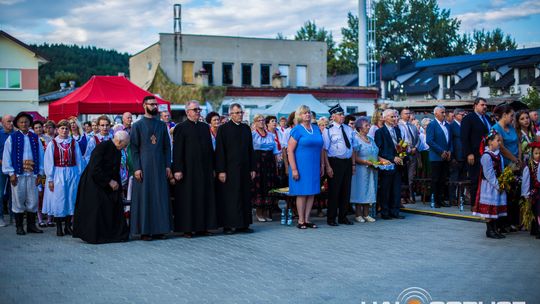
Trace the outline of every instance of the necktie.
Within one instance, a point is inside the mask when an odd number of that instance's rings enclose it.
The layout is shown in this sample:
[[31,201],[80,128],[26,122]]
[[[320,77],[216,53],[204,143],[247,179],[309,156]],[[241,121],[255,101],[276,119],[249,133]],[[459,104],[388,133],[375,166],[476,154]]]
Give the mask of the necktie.
[[410,124],[411,123],[407,123],[406,125],[409,132],[409,134],[411,137],[411,142],[414,146],[415,144],[415,138],[411,129]]
[[343,125],[340,126],[342,132],[343,138],[345,142],[345,144],[348,150],[351,146],[350,142],[344,130]]
[[490,128],[490,127],[486,117],[484,116],[486,115],[482,115],[482,117],[483,121],[486,126],[489,132]]

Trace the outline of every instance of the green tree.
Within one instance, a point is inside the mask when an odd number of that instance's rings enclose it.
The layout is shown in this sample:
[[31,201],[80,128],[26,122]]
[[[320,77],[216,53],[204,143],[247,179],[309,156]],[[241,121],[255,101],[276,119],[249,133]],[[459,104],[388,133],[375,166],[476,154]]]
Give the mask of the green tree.
[[524,102],[529,108],[530,109],[540,109],[540,95],[538,91],[535,87],[530,87],[528,90],[528,94],[522,97],[522,102]]
[[469,39],[473,49],[474,53],[479,54],[477,53],[500,51],[509,50],[513,50],[517,48],[517,45],[515,41],[508,33],[506,36],[500,28],[497,28],[492,31],[478,30],[475,29]]
[[458,34],[461,21],[450,17],[450,11],[446,9],[440,9],[436,0],[382,0],[377,3],[375,8],[377,19],[376,23],[377,33],[377,54],[379,58],[384,57],[387,62],[395,62],[402,56],[408,56],[415,60],[466,54],[469,53],[468,47],[463,46],[468,44],[467,36]]
[[275,39],[280,40],[287,40],[287,37],[283,35],[283,33],[282,32],[278,32]]
[[294,39],[297,40],[313,41],[317,41],[326,42],[327,46],[327,72],[330,74],[337,74],[337,68],[336,45],[331,32],[327,31],[324,27],[318,28],[315,22],[308,20],[297,32]]
[[338,47],[337,64],[337,74],[345,74],[356,73],[358,70],[357,61],[358,63],[358,39],[359,35],[358,28],[359,24],[358,17],[349,12],[347,18],[347,26],[341,29],[342,36],[342,40]]

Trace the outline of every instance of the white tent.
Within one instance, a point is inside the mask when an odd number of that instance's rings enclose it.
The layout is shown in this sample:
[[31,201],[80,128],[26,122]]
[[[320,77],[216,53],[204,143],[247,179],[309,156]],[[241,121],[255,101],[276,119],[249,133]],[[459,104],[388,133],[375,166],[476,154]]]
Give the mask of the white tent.
[[278,119],[281,117],[287,117],[291,112],[296,111],[299,106],[304,105],[308,106],[310,110],[315,112],[317,115],[317,117],[325,116],[329,116],[329,107],[323,104],[315,98],[310,94],[287,94],[283,99],[271,107],[262,111],[263,114],[270,115],[274,115],[278,117]]

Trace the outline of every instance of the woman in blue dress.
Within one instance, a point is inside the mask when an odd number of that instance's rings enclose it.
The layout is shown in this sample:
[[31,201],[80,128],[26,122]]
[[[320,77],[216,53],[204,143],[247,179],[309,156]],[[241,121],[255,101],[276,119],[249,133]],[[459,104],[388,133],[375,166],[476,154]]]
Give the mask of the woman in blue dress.
[[317,228],[317,226],[309,221],[310,213],[313,206],[314,196],[320,192],[320,180],[321,176],[324,171],[324,167],[321,156],[323,141],[322,135],[318,127],[311,124],[311,112],[309,107],[302,105],[296,111],[295,117],[298,124],[291,131],[287,150],[289,162],[289,194],[296,197],[296,204],[299,218],[297,227],[300,229],[313,228]]
[[351,203],[355,205],[355,220],[362,223],[367,222],[375,222],[375,219],[369,215],[371,205],[376,202],[377,194],[377,182],[378,174],[377,170],[374,166],[375,161],[384,162],[387,160],[378,157],[379,150],[373,138],[368,136],[370,129],[370,124],[368,119],[364,117],[360,117],[355,123],[355,128],[357,132],[358,144],[354,149],[356,154],[356,173],[352,176],[351,187]]

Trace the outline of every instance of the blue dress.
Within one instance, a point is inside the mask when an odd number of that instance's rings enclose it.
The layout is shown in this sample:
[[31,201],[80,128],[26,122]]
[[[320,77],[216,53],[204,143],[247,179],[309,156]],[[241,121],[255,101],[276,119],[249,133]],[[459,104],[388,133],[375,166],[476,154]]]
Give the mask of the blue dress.
[[[364,165],[356,164],[356,173],[352,176],[351,187],[351,197],[350,199],[351,203],[368,204],[376,203],[377,187],[377,179],[378,173],[376,169]],[[355,148],[356,157],[362,159],[362,160],[377,161],[379,149],[372,138],[368,136],[370,143],[366,143],[363,139],[358,138],[357,142],[358,144]]]
[[[505,131],[503,127],[502,128],[498,122],[492,128],[498,132],[501,136],[503,141],[504,147],[510,151],[517,159],[519,155],[519,141],[517,133],[513,126],[508,126],[508,132]],[[510,159],[503,157],[504,161],[504,168],[511,163]]]
[[312,130],[312,135],[305,129],[303,125],[296,125],[291,131],[290,136],[298,142],[294,153],[297,167],[300,177],[297,181],[292,178],[292,170],[289,166],[289,194],[293,196],[298,195],[314,195],[320,193],[321,184],[320,183],[320,175],[321,153],[323,145],[323,140],[322,135],[318,127],[311,126]]

